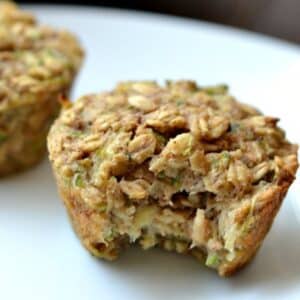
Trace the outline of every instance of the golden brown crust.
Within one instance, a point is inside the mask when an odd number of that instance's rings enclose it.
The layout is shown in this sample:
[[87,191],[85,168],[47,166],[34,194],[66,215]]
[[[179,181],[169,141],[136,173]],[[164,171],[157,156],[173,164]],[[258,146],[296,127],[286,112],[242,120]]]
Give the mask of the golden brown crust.
[[43,159],[46,152],[46,140],[50,126],[58,114],[60,109],[60,105],[58,101],[54,101],[62,91],[58,93],[41,93],[38,101],[22,106],[13,107],[3,113],[0,112],[0,177],[4,176],[25,170],[30,167],[34,166]]
[[99,214],[92,209],[85,205],[81,198],[80,194],[73,190],[67,189],[65,185],[59,185],[58,188],[60,196],[64,200],[64,204],[66,208],[71,222],[75,231],[80,237],[81,242],[88,251],[95,256],[109,260],[115,260],[118,256],[118,249],[122,246],[120,241],[114,241],[114,243],[107,244],[99,242],[97,235],[104,230],[107,222],[106,217],[99,218]]
[[232,275],[239,270],[249,263],[259,249],[265,237],[269,231],[276,215],[277,214],[288,189],[293,180],[292,176],[289,181],[284,181],[281,185],[276,187],[268,196],[268,198],[262,207],[258,210],[255,213],[256,220],[255,225],[251,231],[243,238],[243,247],[247,248],[247,252],[243,252],[243,254],[238,256],[232,261],[228,263],[221,265],[218,271],[220,276],[228,276]]

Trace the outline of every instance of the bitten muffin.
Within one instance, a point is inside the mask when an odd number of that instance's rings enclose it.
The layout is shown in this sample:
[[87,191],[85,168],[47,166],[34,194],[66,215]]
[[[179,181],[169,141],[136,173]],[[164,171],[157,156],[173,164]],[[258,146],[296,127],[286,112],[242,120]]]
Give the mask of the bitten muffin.
[[67,95],[82,61],[83,52],[78,42],[73,35],[63,31],[58,31],[45,26],[37,25],[33,16],[20,10],[12,3],[2,2],[0,6],[0,177],[29,167],[38,162],[44,155],[46,148],[46,137],[51,123],[58,114],[60,108],[59,97],[63,95]]
[[93,255],[110,260],[115,259],[123,247],[131,243],[138,243],[145,249],[158,246],[181,253],[189,253],[195,256],[209,267],[216,269],[221,276],[230,275],[243,266],[255,255],[268,231],[297,170],[297,146],[288,142],[283,131],[276,125],[279,119],[263,115],[254,108],[238,102],[228,94],[227,86],[201,87],[190,81],[167,82],[167,86],[160,86],[154,82],[123,82],[110,92],[88,95],[67,106],[51,128],[48,140],[50,157],[60,193],[75,229],[83,244]]

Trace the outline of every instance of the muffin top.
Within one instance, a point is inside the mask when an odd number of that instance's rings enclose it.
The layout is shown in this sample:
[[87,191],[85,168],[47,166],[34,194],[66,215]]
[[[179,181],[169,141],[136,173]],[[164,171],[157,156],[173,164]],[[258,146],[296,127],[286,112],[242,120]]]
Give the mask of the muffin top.
[[74,36],[68,32],[55,30],[49,27],[36,24],[35,19],[28,14],[20,10],[13,4],[5,2],[0,5],[0,73],[1,77],[0,82],[0,110],[4,110],[12,106],[21,105],[37,100],[37,93],[43,93],[58,91],[68,88],[80,66],[83,56],[83,52],[78,42]]
[[0,6],[0,26],[4,24],[13,24],[19,22],[21,22],[25,24],[34,24],[37,22],[36,21],[33,15],[24,11],[18,9],[17,5],[12,2],[8,1],[1,1]]
[[278,119],[263,115],[254,108],[238,102],[228,94],[227,86],[202,87],[191,81],[167,82],[166,86],[161,86],[154,82],[127,82],[119,84],[112,92],[88,95],[80,99],[73,105],[67,104],[59,119],[55,123],[51,130],[48,142],[51,160],[55,169],[64,182],[88,194],[96,190],[100,198],[105,196],[112,182],[116,183],[129,200],[149,202],[155,201],[162,205],[200,207],[198,194],[205,195],[205,203],[217,204],[238,202],[243,199],[251,203],[258,191],[279,185],[284,181],[291,182],[297,169],[297,146],[288,142],[283,131],[277,125]]

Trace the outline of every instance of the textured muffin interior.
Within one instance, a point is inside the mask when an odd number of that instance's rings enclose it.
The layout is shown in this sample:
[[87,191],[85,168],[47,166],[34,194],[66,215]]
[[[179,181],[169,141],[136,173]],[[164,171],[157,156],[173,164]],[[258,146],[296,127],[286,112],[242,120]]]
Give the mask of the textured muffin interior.
[[[218,269],[250,251],[252,256],[261,241],[245,239],[257,228],[261,214],[282,190],[281,182],[292,182],[297,167],[296,146],[286,141],[283,131],[276,126],[278,119],[261,115],[257,110],[236,101],[229,95],[226,86],[200,87],[189,81],[168,82],[164,88],[153,82],[127,82],[119,84],[113,92],[86,96],[64,111],[52,129],[48,141],[50,156],[61,192],[74,224],[85,245],[96,255],[110,259],[116,256],[121,245],[136,242],[146,249],[157,245],[182,253],[191,253],[204,260],[208,266]],[[269,227],[276,212],[269,210],[265,217],[269,220],[266,227]],[[261,240],[269,228],[264,228],[258,235]],[[279,199],[273,207],[277,210],[280,204]]]

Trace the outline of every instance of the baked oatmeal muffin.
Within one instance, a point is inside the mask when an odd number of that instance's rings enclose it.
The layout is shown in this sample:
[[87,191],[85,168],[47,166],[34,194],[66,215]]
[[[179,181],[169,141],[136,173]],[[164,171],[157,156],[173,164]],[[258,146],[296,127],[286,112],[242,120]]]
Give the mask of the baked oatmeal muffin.
[[26,168],[38,162],[42,158],[46,148],[46,138],[50,124],[58,114],[60,108],[59,99],[60,95],[67,95],[81,63],[83,53],[75,37],[66,32],[54,30],[48,27],[37,25],[34,18],[29,14],[19,10],[14,4],[5,2],[0,4],[0,177]]
[[74,104],[67,105],[51,129],[48,138],[50,157],[60,193],[75,229],[83,244],[93,255],[110,260],[115,259],[123,247],[131,243],[138,243],[145,249],[158,246],[181,253],[191,253],[209,267],[216,269],[221,276],[230,275],[246,264],[256,253],[269,229],[284,197],[293,180],[298,166],[297,157],[297,146],[286,141],[284,131],[277,127],[278,119],[263,115],[254,108],[238,102],[228,94],[227,86],[202,87],[191,81],[170,82],[164,87],[152,82],[127,82],[119,84],[113,91],[100,94],[94,94],[83,97]]

